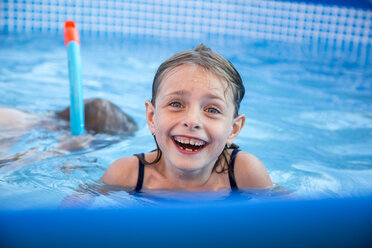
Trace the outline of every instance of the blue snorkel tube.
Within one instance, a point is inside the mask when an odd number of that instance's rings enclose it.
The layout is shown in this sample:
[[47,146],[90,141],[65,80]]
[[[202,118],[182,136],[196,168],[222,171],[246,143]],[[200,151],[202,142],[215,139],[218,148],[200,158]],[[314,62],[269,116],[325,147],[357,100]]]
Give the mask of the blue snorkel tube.
[[69,74],[70,90],[70,127],[72,135],[81,135],[85,133],[84,106],[83,95],[82,78],[81,67],[80,46],[80,42],[79,35],[74,22],[72,21],[66,21],[64,29],[64,37],[65,45],[67,49],[68,65]]

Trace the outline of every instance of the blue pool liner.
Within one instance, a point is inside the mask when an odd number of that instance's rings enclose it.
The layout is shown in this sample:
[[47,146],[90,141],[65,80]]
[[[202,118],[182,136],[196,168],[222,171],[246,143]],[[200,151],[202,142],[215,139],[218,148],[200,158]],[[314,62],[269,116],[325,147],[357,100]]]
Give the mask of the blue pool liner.
[[87,210],[88,209],[51,210],[0,211],[0,219],[1,247],[152,247],[294,247],[372,247],[372,196],[354,198],[293,201],[273,201],[227,205],[214,203],[209,206],[201,206],[196,204],[155,207],[146,207],[119,209]]

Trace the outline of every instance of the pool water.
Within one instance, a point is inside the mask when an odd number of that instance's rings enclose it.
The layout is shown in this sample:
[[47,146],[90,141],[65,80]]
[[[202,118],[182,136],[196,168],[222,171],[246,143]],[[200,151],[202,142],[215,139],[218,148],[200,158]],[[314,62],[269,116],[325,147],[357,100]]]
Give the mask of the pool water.
[[[69,103],[69,90],[66,52],[62,38],[34,35],[0,35],[0,106],[14,108],[31,113],[44,120],[42,124],[21,130],[16,128],[0,130],[0,209],[58,208],[71,197],[87,208],[141,206],[192,202],[197,204],[245,202],[265,200],[277,197],[276,189],[260,190],[249,189],[245,192],[236,194],[229,192],[209,192],[193,193],[174,191],[155,191],[138,194],[127,193],[123,188],[105,186],[98,181],[106,169],[115,159],[154,149],[155,145],[146,124],[144,102],[151,97],[151,86],[153,77],[160,63],[178,51],[192,48],[199,44],[201,40],[172,40],[149,37],[104,38],[82,37],[81,55],[83,68],[84,98],[100,97],[110,100],[134,118],[139,128],[135,135],[127,137],[115,135],[98,134],[93,136],[90,145],[79,151],[66,151],[59,148],[60,143],[70,138],[66,122],[53,120],[53,111],[64,109]],[[371,49],[367,46],[341,44],[337,46],[323,42],[312,44],[293,44],[233,38],[217,39],[209,38],[202,42],[227,58],[234,64],[242,76],[246,89],[240,112],[247,116],[246,124],[236,142],[244,150],[254,154],[264,163],[271,177],[275,183],[293,192],[300,198],[341,197],[370,195],[372,191],[372,85]],[[107,187],[105,193],[94,188]],[[86,193],[75,194],[77,188]]]

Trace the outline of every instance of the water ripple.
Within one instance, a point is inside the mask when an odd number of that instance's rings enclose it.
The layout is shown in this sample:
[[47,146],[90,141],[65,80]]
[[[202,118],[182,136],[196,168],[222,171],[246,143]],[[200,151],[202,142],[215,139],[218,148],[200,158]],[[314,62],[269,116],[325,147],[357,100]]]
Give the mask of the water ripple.
[[312,126],[321,129],[333,131],[344,129],[370,128],[372,128],[372,114],[355,113],[336,111],[317,111],[315,112],[303,112],[298,115],[286,118],[284,119],[290,122],[307,126]]

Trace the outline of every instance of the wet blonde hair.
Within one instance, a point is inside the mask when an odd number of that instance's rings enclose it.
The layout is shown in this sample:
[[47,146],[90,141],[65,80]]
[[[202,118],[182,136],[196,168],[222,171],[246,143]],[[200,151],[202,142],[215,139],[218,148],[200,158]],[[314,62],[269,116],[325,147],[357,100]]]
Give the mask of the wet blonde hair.
[[152,98],[151,102],[155,107],[155,103],[159,87],[167,73],[179,66],[187,64],[197,65],[212,73],[223,81],[226,82],[233,95],[234,105],[234,116],[237,117],[240,105],[245,93],[245,89],[241,77],[231,62],[213,51],[209,48],[202,44],[191,50],[188,50],[175,54],[160,65],[154,77],[152,88]]

